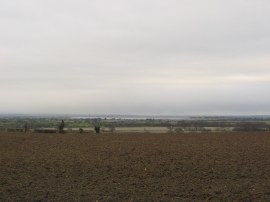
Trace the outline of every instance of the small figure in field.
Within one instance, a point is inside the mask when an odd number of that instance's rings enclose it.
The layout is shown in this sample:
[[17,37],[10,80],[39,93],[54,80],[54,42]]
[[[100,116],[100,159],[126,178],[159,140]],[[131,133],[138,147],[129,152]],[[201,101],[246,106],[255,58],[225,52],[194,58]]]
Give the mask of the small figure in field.
[[59,126],[59,131],[60,133],[64,133],[64,121],[62,120]]
[[26,122],[24,125],[24,132],[26,133],[28,130],[28,126]]
[[83,129],[81,128],[79,128],[79,133],[82,134],[83,133]]
[[96,133],[99,134],[100,132],[100,126],[95,126],[95,128],[94,128]]

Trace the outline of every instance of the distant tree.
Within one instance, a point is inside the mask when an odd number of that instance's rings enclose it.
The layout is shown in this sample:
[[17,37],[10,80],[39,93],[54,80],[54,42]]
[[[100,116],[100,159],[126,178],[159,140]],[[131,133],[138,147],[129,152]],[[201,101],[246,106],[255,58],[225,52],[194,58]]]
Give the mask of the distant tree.
[[28,130],[28,126],[26,122],[24,125],[24,132],[26,133]]
[[100,126],[95,126],[94,128],[96,133],[99,134],[100,132]]
[[62,120],[59,126],[59,131],[60,133],[64,133],[64,129],[65,125],[64,121]]

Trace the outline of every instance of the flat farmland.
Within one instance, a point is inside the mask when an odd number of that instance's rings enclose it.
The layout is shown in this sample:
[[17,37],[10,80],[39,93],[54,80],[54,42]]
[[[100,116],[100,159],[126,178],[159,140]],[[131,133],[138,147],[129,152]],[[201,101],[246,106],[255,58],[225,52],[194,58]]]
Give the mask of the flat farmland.
[[230,201],[234,200],[253,201],[270,201],[270,133],[237,133],[157,134],[102,134],[98,135],[92,134],[46,134],[0,133],[0,201],[208,201]]

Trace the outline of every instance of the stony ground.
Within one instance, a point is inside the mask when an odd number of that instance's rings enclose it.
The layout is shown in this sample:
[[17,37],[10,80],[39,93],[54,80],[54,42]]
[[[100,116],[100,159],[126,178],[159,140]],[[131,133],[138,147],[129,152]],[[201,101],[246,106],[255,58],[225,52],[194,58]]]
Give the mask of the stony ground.
[[97,135],[83,134],[27,134],[1,133],[0,138],[0,201],[205,201],[209,200],[217,201],[221,200],[226,201],[270,201],[270,133],[231,133],[209,134],[108,134]]

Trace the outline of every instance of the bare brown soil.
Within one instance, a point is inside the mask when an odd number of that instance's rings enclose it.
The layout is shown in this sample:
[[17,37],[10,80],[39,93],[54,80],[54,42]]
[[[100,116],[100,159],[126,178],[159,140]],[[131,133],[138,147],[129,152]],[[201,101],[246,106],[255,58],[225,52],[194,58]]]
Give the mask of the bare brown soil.
[[270,133],[231,133],[209,134],[109,134],[104,135],[84,134],[22,134],[6,133],[0,135],[0,201],[205,201],[210,200],[217,201],[221,200],[226,201],[270,201]]

